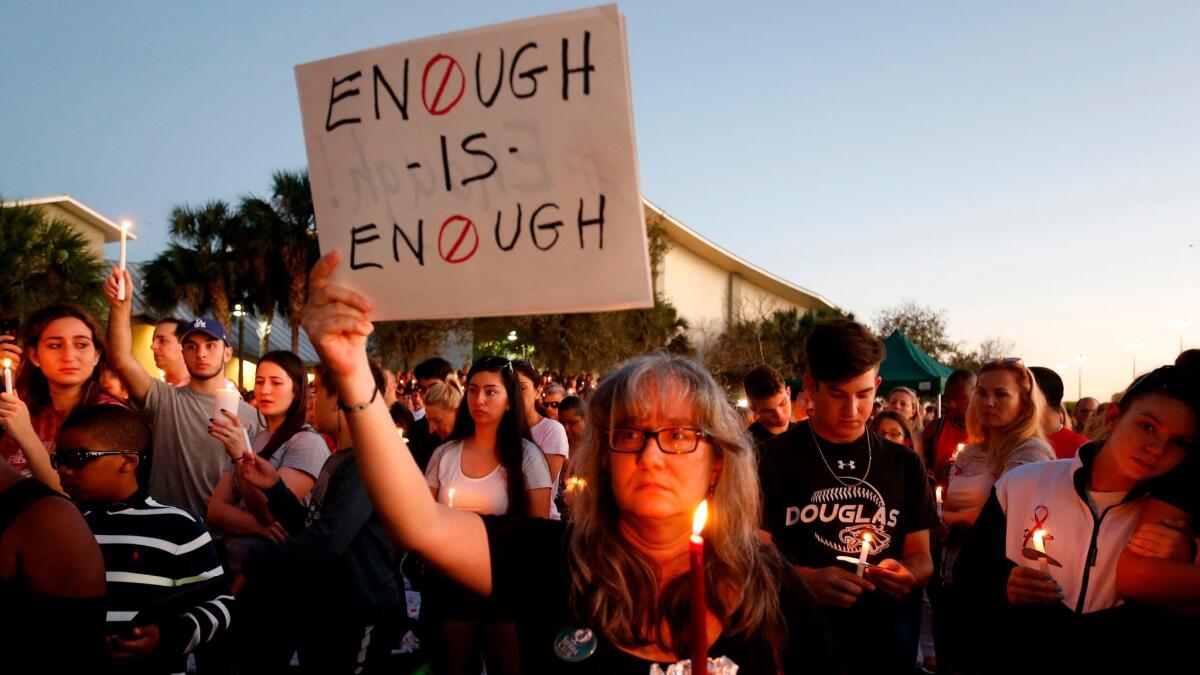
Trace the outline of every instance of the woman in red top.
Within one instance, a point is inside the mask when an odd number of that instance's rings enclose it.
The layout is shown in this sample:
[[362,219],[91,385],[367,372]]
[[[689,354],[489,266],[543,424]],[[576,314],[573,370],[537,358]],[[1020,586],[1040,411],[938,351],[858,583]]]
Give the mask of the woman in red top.
[[99,403],[120,403],[103,392],[100,383],[105,346],[97,324],[87,311],[77,306],[62,304],[41,308],[28,318],[24,334],[25,358],[14,381],[15,396],[8,392],[0,394],[0,426],[5,432],[0,440],[0,456],[24,475],[33,477],[61,492],[58,476],[50,461],[58,428],[69,413],[78,406]]

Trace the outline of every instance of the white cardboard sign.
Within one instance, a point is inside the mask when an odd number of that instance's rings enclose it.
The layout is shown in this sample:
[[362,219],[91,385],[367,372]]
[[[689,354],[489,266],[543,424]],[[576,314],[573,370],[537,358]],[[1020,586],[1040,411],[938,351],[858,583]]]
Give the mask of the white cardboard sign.
[[321,250],[341,249],[343,258],[335,279],[374,300],[374,320],[421,319],[610,310],[652,306],[653,298],[636,158],[624,19],[614,4],[381,47],[295,67]]

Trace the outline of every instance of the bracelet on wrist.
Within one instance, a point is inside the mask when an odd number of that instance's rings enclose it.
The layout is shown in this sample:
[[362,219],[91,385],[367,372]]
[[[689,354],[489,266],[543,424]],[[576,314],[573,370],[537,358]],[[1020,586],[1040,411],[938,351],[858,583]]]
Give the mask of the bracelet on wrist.
[[348,405],[343,402],[340,397],[337,400],[337,405],[339,409],[349,414],[353,414],[364,410],[375,402],[380,392],[377,386],[375,387],[370,399],[365,402],[352,405]]

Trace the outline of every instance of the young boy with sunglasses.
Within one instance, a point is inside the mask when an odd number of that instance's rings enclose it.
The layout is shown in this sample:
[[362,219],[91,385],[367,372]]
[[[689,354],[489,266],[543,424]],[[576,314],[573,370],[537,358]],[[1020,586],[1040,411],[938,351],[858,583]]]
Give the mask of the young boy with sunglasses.
[[65,491],[75,500],[103,553],[107,581],[105,641],[111,667],[103,672],[136,673],[177,673],[185,671],[185,656],[229,627],[234,599],[225,593],[224,573],[211,538],[200,518],[179,508],[157,502],[148,495],[150,431],[137,412],[118,405],[99,405],[76,410],[61,425],[52,459]]
[[1117,563],[1147,504],[1154,479],[1169,473],[1200,445],[1200,387],[1193,375],[1174,366],[1164,366],[1134,381],[1117,403],[1104,413],[1108,438],[1083,445],[1075,458],[1025,465],[1011,470],[999,480],[955,566],[955,576],[967,597],[974,643],[963,648],[977,659],[975,672],[1155,672],[1155,664],[1173,656],[1181,647],[1164,638],[1177,622],[1164,613],[1124,601],[1117,588]]

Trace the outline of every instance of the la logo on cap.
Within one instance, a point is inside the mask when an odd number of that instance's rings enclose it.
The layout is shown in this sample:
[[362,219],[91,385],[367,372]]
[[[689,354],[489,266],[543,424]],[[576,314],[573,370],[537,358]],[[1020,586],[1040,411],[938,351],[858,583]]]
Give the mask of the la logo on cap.
[[205,321],[202,319],[196,319],[193,324],[193,328],[207,328]]

